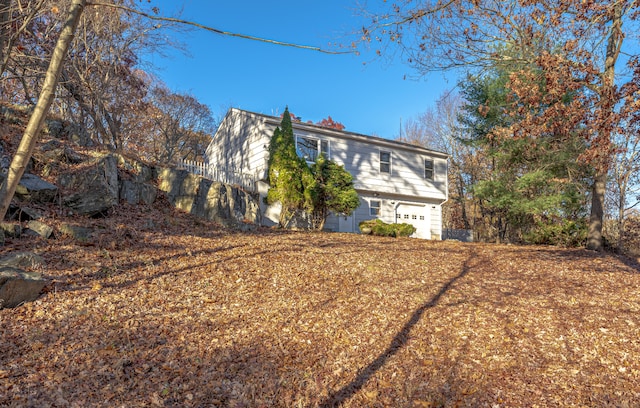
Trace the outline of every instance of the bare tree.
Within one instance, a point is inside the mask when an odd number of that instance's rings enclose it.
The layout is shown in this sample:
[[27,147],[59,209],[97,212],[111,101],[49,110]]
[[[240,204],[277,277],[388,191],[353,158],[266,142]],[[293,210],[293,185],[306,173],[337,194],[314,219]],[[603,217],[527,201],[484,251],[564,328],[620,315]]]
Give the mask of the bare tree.
[[[631,0],[609,0],[600,2],[576,0],[560,0],[556,1],[530,0],[433,0],[422,2],[402,2],[389,5],[389,10],[372,16],[372,24],[363,29],[363,39],[383,51],[395,49],[420,73],[450,69],[481,69],[500,65],[537,67],[538,75],[554,88],[538,105],[551,108],[538,117],[527,117],[505,133],[517,138],[519,132],[540,132],[551,120],[557,128],[564,127],[563,132],[575,132],[580,126],[589,142],[589,150],[583,157],[596,169],[593,181],[591,212],[587,247],[597,250],[602,249],[602,226],[606,178],[612,155],[612,135],[621,120],[622,105],[634,102],[636,90],[631,87],[620,86],[622,81],[640,75],[640,70],[634,69],[638,64],[637,45],[632,34],[637,27],[638,3]],[[632,76],[620,77],[622,61],[620,57],[625,37],[630,41],[626,51],[631,57]],[[509,85],[521,95],[532,90],[535,81],[523,81],[515,75]],[[582,94],[570,104],[561,98],[568,90]],[[564,116],[569,116],[575,120],[563,121]]]
[[[35,28],[47,10],[54,11],[60,10],[52,0],[25,0],[21,1],[9,0],[0,0],[0,88],[5,96],[17,94],[18,88],[22,89],[24,98],[28,103],[32,102],[32,92],[33,79],[37,76],[40,87],[47,67],[32,51],[36,42],[45,43],[49,41],[49,34],[56,32],[57,37],[58,26],[54,24],[40,24],[40,28]],[[38,31],[38,38],[33,34]],[[51,51],[55,43],[53,39]]]
[[[7,177],[0,188],[0,219],[4,218],[19,182],[36,145],[38,137],[46,116],[53,101],[65,58],[82,16],[84,8],[88,5],[109,8],[135,14],[151,20],[189,25],[210,31],[220,35],[235,36],[284,46],[288,46],[313,50],[321,52],[338,53],[343,52],[327,51],[319,48],[249,36],[220,30],[184,20],[159,16],[145,12],[140,9],[129,7],[120,3],[106,3],[95,1],[89,3],[85,0],[72,0],[68,13],[52,54],[39,97],[33,113],[23,136],[18,150],[14,157]],[[31,57],[39,61],[47,55],[46,50],[39,50]],[[115,121],[105,118],[108,126],[118,125]],[[77,54],[73,59],[84,57],[81,50],[76,50]],[[6,6],[8,0],[1,0],[0,6]],[[3,30],[2,42],[6,42],[6,35]],[[100,108],[103,114],[106,113],[106,109]],[[69,76],[68,81],[75,80]],[[55,24],[48,25],[56,28]],[[56,5],[56,12],[60,11]]]
[[215,123],[210,110],[207,106],[198,102],[196,98],[188,94],[172,92],[164,86],[160,85],[152,90],[149,102],[151,125],[145,144],[152,160],[165,164],[174,164],[178,158],[188,158],[194,160],[203,160],[205,150],[215,129]]
[[113,150],[122,150],[129,131],[136,128],[136,119],[132,112],[140,112],[137,108],[142,102],[147,92],[146,84],[140,76],[136,74],[139,53],[143,51],[144,46],[151,43],[153,27],[148,27],[147,21],[132,17],[117,9],[106,9],[99,12],[86,14],[79,28],[79,33],[63,73],[62,86],[69,96],[70,102],[75,102],[83,117],[90,118],[87,128],[92,129],[96,142]]
[[398,139],[405,142],[444,152],[449,154],[448,174],[450,203],[446,208],[444,216],[445,225],[449,228],[456,228],[471,229],[474,223],[468,209],[471,204],[470,188],[475,182],[486,177],[486,173],[490,172],[489,164],[483,161],[484,153],[479,149],[468,142],[467,137],[463,132],[459,119],[463,102],[459,95],[450,91],[446,91],[440,97],[433,108],[430,108],[416,119],[407,121],[403,127],[403,132]]
[[41,129],[50,106],[54,98],[59,75],[67,52],[86,4],[86,0],[73,0],[71,9],[51,58],[44,84],[33,113],[30,118],[20,144],[11,164],[5,181],[0,188],[0,219],[4,219],[18,184],[23,175],[34,150]]
[[615,213],[611,212],[615,216],[616,224],[617,248],[622,251],[625,247],[624,239],[627,215],[640,204],[640,140],[633,134],[631,127],[627,133],[619,135],[615,138],[615,145],[616,149],[615,158],[611,167],[609,176],[611,181],[612,187],[609,191],[608,197],[611,204],[612,209],[617,210]]
[[4,71],[6,57],[5,56],[9,54],[9,50],[5,50],[5,48],[9,42],[10,30],[10,18],[11,14],[10,12],[11,0],[0,0],[0,77]]

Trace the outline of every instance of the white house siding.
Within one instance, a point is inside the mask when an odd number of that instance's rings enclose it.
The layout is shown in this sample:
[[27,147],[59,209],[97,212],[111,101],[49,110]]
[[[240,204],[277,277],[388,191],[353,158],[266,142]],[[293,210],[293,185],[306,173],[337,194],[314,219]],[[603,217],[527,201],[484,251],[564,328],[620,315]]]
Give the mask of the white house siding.
[[[446,182],[447,162],[446,155],[430,155],[426,152],[422,153],[388,145],[378,145],[350,139],[340,139],[323,134],[313,135],[299,131],[294,133],[329,140],[330,158],[339,164],[344,165],[345,169],[354,177],[355,187],[359,190],[391,194],[399,194],[408,196],[427,197],[437,198],[442,200],[446,199]],[[391,153],[391,173],[380,173],[379,151],[385,151]],[[431,181],[424,178],[424,159],[433,159],[435,180]]]
[[[437,152],[388,140],[293,122],[294,135],[329,141],[330,159],[343,166],[354,178],[354,185],[360,197],[361,204],[350,217],[331,215],[325,223],[325,230],[358,232],[358,224],[362,221],[375,218],[370,212],[370,200],[381,201],[380,213],[376,217],[387,223],[408,222],[418,227],[414,237],[437,239],[441,238],[441,205],[447,198],[447,154]],[[254,174],[260,179],[265,179],[269,143],[275,129],[280,123],[281,119],[231,108],[206,151],[210,163],[230,168],[243,173]],[[380,150],[391,154],[391,173],[380,173]],[[434,163],[434,180],[427,180],[424,176],[424,159],[431,159]],[[277,219],[277,208],[265,207],[263,211],[265,221],[270,225]],[[403,218],[397,219],[398,209]],[[405,213],[410,217],[404,220]]]
[[273,131],[265,122],[264,117],[235,109],[231,109],[216,132],[206,152],[206,156],[211,164],[238,172],[257,176],[259,178],[264,178],[264,170],[267,164],[268,154],[268,147]]

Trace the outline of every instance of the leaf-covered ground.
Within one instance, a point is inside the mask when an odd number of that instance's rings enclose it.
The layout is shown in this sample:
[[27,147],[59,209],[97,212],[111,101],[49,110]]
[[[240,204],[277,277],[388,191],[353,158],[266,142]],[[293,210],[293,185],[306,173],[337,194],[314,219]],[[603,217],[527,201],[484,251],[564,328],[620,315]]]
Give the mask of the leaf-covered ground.
[[196,407],[226,406],[233,407],[455,407],[639,406],[640,402],[640,271],[634,262],[612,255],[597,255],[587,251],[544,247],[525,247],[369,237],[350,234],[273,232],[233,233],[164,209],[143,214],[121,209],[114,219],[80,220],[101,232],[91,241],[82,243],[63,237],[48,241],[23,238],[10,241],[0,251],[34,250],[48,261],[43,274],[52,281],[38,300],[14,309],[0,310],[0,406],[32,407],[147,406]]

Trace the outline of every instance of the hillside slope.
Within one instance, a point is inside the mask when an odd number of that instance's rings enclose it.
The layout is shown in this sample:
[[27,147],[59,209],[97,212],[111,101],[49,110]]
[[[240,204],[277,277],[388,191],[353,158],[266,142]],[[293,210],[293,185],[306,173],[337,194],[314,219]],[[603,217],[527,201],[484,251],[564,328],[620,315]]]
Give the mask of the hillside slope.
[[44,273],[51,281],[45,294],[33,303],[0,312],[0,406],[247,406],[418,406],[635,406],[640,400],[640,276],[638,265],[617,256],[547,247],[524,247],[383,238],[348,234],[298,233],[263,230],[253,233],[232,233],[181,214],[165,206],[143,212],[123,206],[111,218],[75,220],[100,232],[89,242],[77,242],[60,235],[55,241],[26,238],[9,240],[0,255],[27,248],[43,255],[48,265]]

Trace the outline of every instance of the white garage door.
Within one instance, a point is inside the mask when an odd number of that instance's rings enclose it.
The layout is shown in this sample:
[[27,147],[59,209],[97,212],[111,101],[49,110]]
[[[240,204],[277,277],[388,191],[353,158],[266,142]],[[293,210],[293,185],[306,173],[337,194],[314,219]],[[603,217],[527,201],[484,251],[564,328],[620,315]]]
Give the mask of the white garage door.
[[414,237],[426,239],[430,239],[430,223],[428,213],[428,206],[421,205],[399,204],[396,211],[396,219],[397,223],[407,223],[412,225],[417,229],[413,236]]

